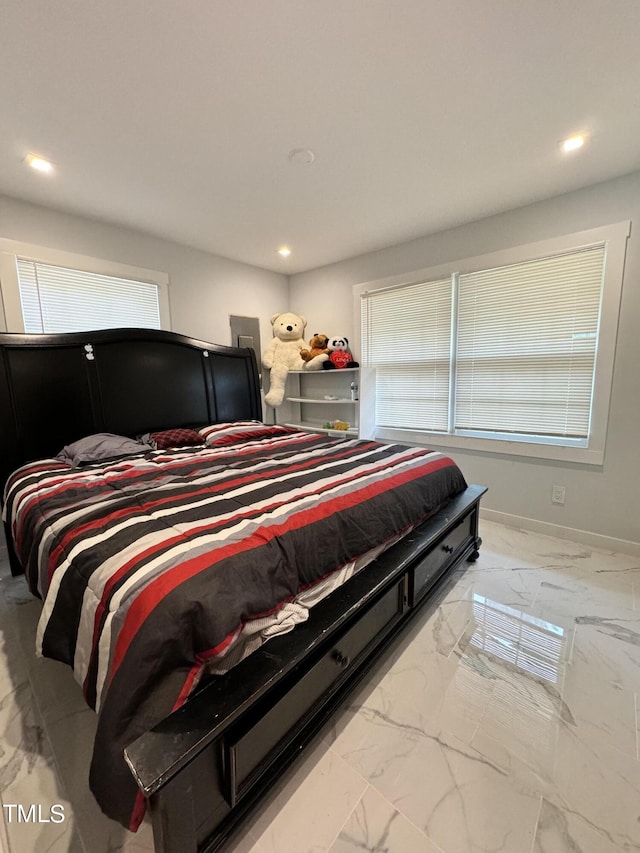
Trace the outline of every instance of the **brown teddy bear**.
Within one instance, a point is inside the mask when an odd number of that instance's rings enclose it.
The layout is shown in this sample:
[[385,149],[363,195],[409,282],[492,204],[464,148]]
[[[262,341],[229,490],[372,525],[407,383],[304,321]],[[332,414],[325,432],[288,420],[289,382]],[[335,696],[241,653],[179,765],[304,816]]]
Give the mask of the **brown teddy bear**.
[[301,349],[300,356],[305,363],[305,369],[318,369],[322,367],[323,362],[327,360],[329,356],[327,346],[329,338],[323,334],[315,333],[309,341],[310,349],[305,348]]

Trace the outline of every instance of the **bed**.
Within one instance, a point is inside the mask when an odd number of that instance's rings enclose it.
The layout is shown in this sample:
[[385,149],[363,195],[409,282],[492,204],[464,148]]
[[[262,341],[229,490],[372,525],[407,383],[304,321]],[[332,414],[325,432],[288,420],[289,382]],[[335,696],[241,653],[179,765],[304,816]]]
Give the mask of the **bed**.
[[[89,783],[104,812],[134,830],[147,810],[152,817],[155,849],[164,853],[220,849],[244,819],[394,640],[420,613],[444,579],[463,563],[479,556],[478,511],[484,487],[469,485],[449,457],[422,449],[310,433],[263,423],[258,371],[253,350],[209,344],[165,331],[124,329],[62,335],[0,335],[0,425],[3,516],[12,573],[25,573],[32,592],[44,599],[37,641],[42,653],[70,664],[99,720]],[[122,437],[136,446],[116,455],[74,457],[86,438],[106,434]]]

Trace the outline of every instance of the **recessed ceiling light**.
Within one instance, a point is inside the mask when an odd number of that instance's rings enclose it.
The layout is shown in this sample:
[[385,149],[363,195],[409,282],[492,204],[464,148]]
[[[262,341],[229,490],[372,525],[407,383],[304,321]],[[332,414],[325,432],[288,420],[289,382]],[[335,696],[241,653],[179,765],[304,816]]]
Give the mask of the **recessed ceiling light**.
[[288,257],[291,253],[291,249],[285,246],[284,246],[277,250],[279,254],[283,257]]
[[43,158],[33,154],[29,154],[25,159],[26,164],[35,170],[45,173],[50,173],[53,169],[53,164],[49,161]]
[[580,134],[579,135],[575,135],[566,139],[562,143],[562,148],[564,152],[570,152],[578,149],[584,145],[585,141],[584,135]]

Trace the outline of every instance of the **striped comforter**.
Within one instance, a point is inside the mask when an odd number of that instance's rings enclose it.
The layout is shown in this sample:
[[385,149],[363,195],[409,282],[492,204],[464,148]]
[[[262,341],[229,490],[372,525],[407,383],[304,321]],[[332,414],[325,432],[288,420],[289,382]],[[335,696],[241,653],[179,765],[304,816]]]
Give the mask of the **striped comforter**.
[[71,665],[89,703],[99,714],[90,779],[91,787],[104,812],[134,830],[142,818],[145,806],[123,757],[124,747],[184,702],[210,659],[221,653],[246,622],[275,612],[302,590],[369,549],[416,525],[467,484],[450,458],[427,450],[361,440],[339,439],[274,426],[256,436],[242,435],[221,446],[160,451],[74,469],[51,458],[25,466],[12,475],[5,490],[4,515],[10,524],[17,553],[32,591],[44,600],[37,638],[38,652]]

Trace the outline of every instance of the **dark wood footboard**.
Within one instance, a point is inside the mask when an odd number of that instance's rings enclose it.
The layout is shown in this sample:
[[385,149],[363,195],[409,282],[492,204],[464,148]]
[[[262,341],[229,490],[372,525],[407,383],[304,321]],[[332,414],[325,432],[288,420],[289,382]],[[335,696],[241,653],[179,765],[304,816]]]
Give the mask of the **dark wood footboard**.
[[429,520],[312,610],[309,620],[289,634],[275,638],[232,670],[203,684],[188,703],[126,748],[126,759],[148,803],[152,818],[157,853],[190,853],[221,850],[281,774],[292,763],[399,634],[423,611],[445,578],[466,560],[476,560],[481,540],[478,535],[479,500],[487,489],[472,485]]

